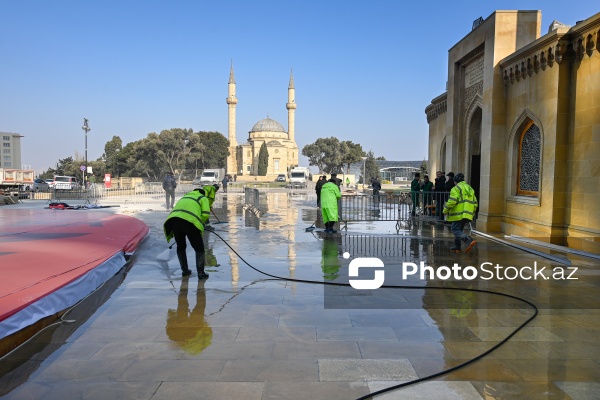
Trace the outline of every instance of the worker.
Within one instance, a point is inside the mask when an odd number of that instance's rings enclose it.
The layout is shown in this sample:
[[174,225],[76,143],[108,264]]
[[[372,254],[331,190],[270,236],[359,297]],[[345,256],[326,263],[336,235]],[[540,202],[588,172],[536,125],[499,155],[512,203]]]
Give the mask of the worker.
[[187,244],[186,239],[187,238],[195,252],[196,260],[196,269],[200,280],[209,278],[204,269],[205,265],[205,252],[203,238],[204,229],[210,214],[210,208],[209,199],[205,194],[204,189],[195,189],[183,196],[175,205],[164,224],[164,231],[168,243],[174,236],[177,246],[177,254],[182,272],[182,276],[187,276],[192,273],[188,266],[186,251]]
[[338,180],[335,174],[332,174],[330,180],[322,186],[321,193],[321,208],[324,224],[325,222],[325,232],[332,233],[337,233],[333,228],[338,219],[338,201],[341,197],[341,193],[338,184]]

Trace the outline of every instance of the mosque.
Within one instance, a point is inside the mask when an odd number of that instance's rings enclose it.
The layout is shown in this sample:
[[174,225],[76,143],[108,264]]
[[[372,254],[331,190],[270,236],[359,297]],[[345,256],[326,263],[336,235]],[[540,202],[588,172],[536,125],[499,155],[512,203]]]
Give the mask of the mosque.
[[228,96],[226,100],[228,107],[228,125],[229,155],[227,159],[227,173],[231,175],[258,177],[258,162],[260,149],[263,143],[266,143],[269,156],[268,161],[267,177],[270,181],[279,174],[287,174],[293,167],[298,166],[298,147],[295,140],[295,111],[296,107],[293,75],[291,72],[288,89],[288,101],[286,105],[288,112],[288,131],[278,122],[268,117],[257,122],[249,132],[248,141],[243,144],[238,144],[236,136],[236,108],[238,100],[236,96],[236,84],[232,64],[228,85]]
[[539,238],[545,241],[598,251],[600,244],[600,74],[600,12],[569,27],[555,20],[542,36],[541,11],[496,11],[488,17],[476,19],[470,32],[448,51],[447,91],[434,98],[425,110],[429,127],[429,170],[462,172],[476,191],[479,201],[478,230]]

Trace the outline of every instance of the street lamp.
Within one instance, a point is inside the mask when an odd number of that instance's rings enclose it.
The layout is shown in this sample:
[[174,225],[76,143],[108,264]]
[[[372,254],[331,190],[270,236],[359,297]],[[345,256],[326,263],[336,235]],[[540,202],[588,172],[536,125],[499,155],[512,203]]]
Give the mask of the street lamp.
[[181,182],[181,177],[185,171],[187,155],[191,152],[191,149],[188,148],[188,144],[190,143],[190,139],[186,136],[183,140],[184,141],[183,156],[183,163],[182,170],[180,174],[179,179]]
[[86,177],[88,168],[87,151],[87,135],[91,128],[89,128],[88,123],[88,119],[84,117],[84,122],[82,128],[85,132],[85,169],[83,172],[83,181],[84,189],[86,189],[86,204],[87,202],[87,194]]
[[366,161],[367,157],[361,157],[363,161],[363,174],[362,187],[363,193],[365,189],[366,171]]

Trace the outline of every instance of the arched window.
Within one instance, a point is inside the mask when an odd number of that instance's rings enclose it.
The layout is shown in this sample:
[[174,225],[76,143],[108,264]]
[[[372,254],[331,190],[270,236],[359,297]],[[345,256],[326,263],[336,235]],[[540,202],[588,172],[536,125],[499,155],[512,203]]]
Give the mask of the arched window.
[[532,122],[526,125],[521,134],[519,144],[517,195],[538,196],[540,189],[541,144],[541,135],[539,127]]

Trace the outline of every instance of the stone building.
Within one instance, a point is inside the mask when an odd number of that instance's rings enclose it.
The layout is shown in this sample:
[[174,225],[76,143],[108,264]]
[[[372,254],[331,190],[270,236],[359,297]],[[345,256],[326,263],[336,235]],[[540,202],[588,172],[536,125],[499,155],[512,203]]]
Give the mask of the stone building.
[[243,144],[238,144],[236,136],[236,108],[238,100],[236,96],[236,87],[233,66],[231,66],[228,88],[228,96],[226,100],[228,107],[228,124],[229,154],[227,161],[227,173],[232,175],[245,176],[258,174],[258,164],[260,148],[265,142],[269,155],[267,176],[271,178],[279,174],[287,174],[291,168],[298,165],[298,147],[295,140],[295,111],[296,107],[293,75],[291,72],[288,89],[288,101],[286,105],[288,112],[288,129],[287,133],[280,123],[268,117],[257,122],[249,132],[248,141]]
[[472,31],[449,50],[447,92],[437,96],[425,110],[429,126],[429,170],[464,172],[467,180],[477,191],[480,207],[477,225],[478,230],[542,238],[551,242],[589,249],[597,247],[600,230],[600,13],[570,27],[554,21],[546,34],[541,35],[541,11],[496,11],[487,18],[475,21]]

